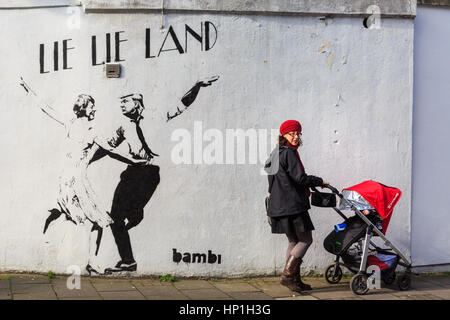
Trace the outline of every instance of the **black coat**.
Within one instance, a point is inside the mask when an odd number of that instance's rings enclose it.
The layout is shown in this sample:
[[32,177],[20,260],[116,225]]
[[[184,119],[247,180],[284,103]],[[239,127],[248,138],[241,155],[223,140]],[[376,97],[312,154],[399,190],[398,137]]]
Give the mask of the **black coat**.
[[[303,169],[295,149],[285,146],[281,146],[273,151],[266,163],[265,168],[268,173],[270,199],[269,197],[267,214],[271,217],[278,217],[298,214],[306,211],[310,209],[309,194],[309,187],[316,186],[322,186],[323,182],[322,178],[306,174]],[[275,174],[270,174],[270,168],[276,168],[277,156],[277,152],[279,156],[279,167]]]

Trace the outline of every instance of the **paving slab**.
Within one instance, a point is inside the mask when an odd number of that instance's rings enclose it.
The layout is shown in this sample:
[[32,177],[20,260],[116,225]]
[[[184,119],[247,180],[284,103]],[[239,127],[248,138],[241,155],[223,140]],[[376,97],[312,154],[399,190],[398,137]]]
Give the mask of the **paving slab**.
[[104,300],[145,300],[145,298],[139,291],[135,290],[136,291],[118,291],[114,292],[108,291],[102,292],[100,293]]
[[313,297],[315,296],[307,295],[298,295],[300,296],[284,297],[280,298],[276,298],[276,300],[318,300],[320,299]]
[[[59,277],[51,280],[51,284],[54,285],[64,285],[64,287],[67,283],[67,279],[68,281],[69,277]],[[88,278],[82,277],[80,279],[80,283],[83,284],[90,284],[91,282],[92,281]]]
[[[53,288],[61,290],[64,289],[71,290],[68,288],[67,279],[57,278],[59,279],[53,279],[51,284],[53,287]],[[79,284],[80,284],[80,289],[83,290],[87,289],[88,290],[95,290],[95,289],[89,280],[83,279],[82,278]],[[73,285],[76,283],[72,282],[71,284]],[[75,289],[73,290],[77,290],[79,289]]]
[[398,300],[443,300],[443,299],[433,295],[422,292],[416,292],[410,293],[412,292],[405,293],[407,292],[403,291],[400,293],[393,294],[400,299]]
[[57,300],[57,297],[51,285],[52,284],[31,284],[23,283],[21,284],[12,285],[11,288],[14,300]]
[[15,296],[15,294],[33,294],[48,293],[52,293],[54,294],[51,284],[14,284],[11,286],[11,290]]
[[323,278],[302,278],[302,281],[307,284],[311,285],[311,286],[314,290],[331,289],[349,288],[349,285],[350,281],[346,279],[347,280],[342,280],[337,284],[330,284],[326,282]]
[[198,289],[180,290],[181,292],[189,298],[195,300],[215,300],[226,299],[230,299],[231,297],[225,293],[217,289],[213,288],[214,289]]
[[429,287],[404,291],[398,291],[401,293],[406,293],[415,295],[420,294],[428,294],[445,297],[445,299],[450,299],[450,288],[447,288],[435,286],[436,287]]
[[280,280],[280,276],[271,276],[269,277],[257,277],[249,279],[249,281],[255,281],[272,282],[279,282]]
[[398,291],[391,293],[394,295],[403,299],[418,300],[420,300],[421,299],[416,297],[418,296],[430,296],[430,294],[423,290],[410,290],[402,291],[398,290]]
[[262,292],[229,292],[228,295],[237,300],[273,300],[274,298]]
[[134,286],[138,287],[153,286],[172,286],[172,283],[167,281],[161,281],[158,279],[139,279],[137,280],[131,280],[131,282]]
[[389,293],[375,293],[377,292],[371,293],[370,290],[367,294],[359,296],[364,300],[400,300],[399,297]]
[[356,300],[365,300],[360,296],[354,295],[356,296],[351,296],[339,298],[331,298],[326,300],[337,300],[341,301],[346,300],[344,301],[353,300],[351,301]]
[[14,293],[13,296],[13,300],[57,300],[57,297],[54,292],[49,292],[44,292],[24,293]]
[[283,297],[290,297],[296,294],[286,287],[278,283],[280,282],[269,282],[271,281],[265,282],[259,281],[254,283],[254,285],[258,288],[264,293],[274,298]]
[[138,288],[138,289],[147,299],[152,300],[186,300],[189,298],[183,294],[173,286],[149,286],[147,287]]
[[254,286],[248,283],[244,282],[239,282],[233,281],[235,282],[212,282],[211,284],[218,289],[222,291],[227,293],[236,292],[257,292],[262,290]]
[[12,297],[11,293],[9,289],[0,289],[0,300],[11,300],[12,298]]
[[[345,291],[350,290],[350,287],[349,282],[346,282],[342,281],[336,284],[329,284],[324,279],[321,283],[319,282],[318,281],[317,286],[313,286],[313,290],[326,291]],[[310,284],[314,284],[309,281],[305,280],[304,282]]]
[[4,289],[8,289],[10,288],[10,284],[9,280],[0,280],[0,290]]
[[95,288],[96,290],[100,292],[107,291],[131,291],[136,290],[136,287],[129,281],[115,280],[117,281],[111,280],[108,280],[104,281],[92,281],[91,283]]
[[50,284],[51,280],[48,276],[38,275],[11,275],[10,277],[11,283],[12,285],[17,284]]
[[340,283],[338,284],[325,284],[321,286],[313,286],[313,290],[310,292],[342,292],[351,291],[350,286],[347,284]]
[[80,279],[85,280],[86,280],[92,283],[130,283],[137,279],[129,278],[124,279],[122,278],[117,278],[99,277],[83,277]]
[[435,283],[428,281],[422,278],[417,278],[413,277],[411,280],[410,290],[424,290],[436,288],[437,286]]
[[[367,294],[371,295],[386,294],[393,294],[399,292],[399,290],[395,288],[391,287],[382,286],[380,289],[370,289]],[[351,291],[350,287],[347,289]]]
[[428,282],[436,286],[447,288],[450,288],[450,277],[438,276],[433,276],[429,277],[423,277],[419,279],[415,278],[412,279],[412,282],[416,281],[416,280]]
[[56,294],[59,299],[71,298],[82,297],[99,297],[99,295],[95,288],[91,286],[89,287],[85,285],[78,289],[69,289],[66,287],[58,286],[54,286],[53,288]]
[[436,299],[441,299],[450,300],[450,289],[435,289],[433,290],[425,291],[424,294],[436,297]]
[[212,284],[205,280],[181,280],[179,281],[175,281],[173,284],[176,288],[181,289],[214,289],[214,287]]
[[103,300],[100,296],[92,297],[78,296],[80,297],[71,297],[59,298],[59,300]]
[[354,294],[350,289],[350,288],[346,286],[345,288],[336,288],[330,289],[324,290],[326,289],[320,290],[315,290],[311,291],[311,295],[317,298],[322,299],[328,300],[331,299],[340,299],[354,296]]

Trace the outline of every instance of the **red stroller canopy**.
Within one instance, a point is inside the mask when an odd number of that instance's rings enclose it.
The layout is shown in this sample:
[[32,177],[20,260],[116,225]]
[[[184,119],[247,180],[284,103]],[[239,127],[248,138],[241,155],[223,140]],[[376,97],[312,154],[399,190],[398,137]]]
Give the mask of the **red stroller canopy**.
[[383,234],[385,234],[394,208],[400,198],[402,193],[399,189],[392,187],[386,186],[378,182],[369,180],[348,188],[343,189],[353,191],[354,191],[361,195],[378,213],[383,220],[382,227],[383,225]]

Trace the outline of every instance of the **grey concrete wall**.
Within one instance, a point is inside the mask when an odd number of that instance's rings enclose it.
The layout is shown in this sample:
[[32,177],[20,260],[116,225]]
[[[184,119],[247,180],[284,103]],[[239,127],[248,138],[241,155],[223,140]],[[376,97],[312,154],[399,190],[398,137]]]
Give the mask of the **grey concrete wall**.
[[[80,140],[67,139],[65,129],[41,112],[19,84],[20,76],[24,77],[41,97],[63,115],[73,117],[73,104],[78,94],[86,93],[94,96],[98,110],[96,120],[108,135],[117,131],[116,123],[124,121],[118,97],[135,92],[144,94],[145,113],[142,128],[152,149],[161,156],[155,159],[160,168],[161,182],[144,211],[144,220],[130,232],[139,275],[168,273],[186,276],[232,276],[255,274],[272,274],[281,270],[285,260],[286,236],[270,234],[263,200],[267,190],[267,177],[261,174],[261,168],[270,150],[258,147],[260,162],[249,163],[250,147],[243,150],[247,161],[243,163],[207,163],[202,156],[225,154],[231,152],[224,140],[226,130],[276,130],[283,120],[295,118],[302,122],[304,146],[300,150],[307,172],[324,177],[339,189],[371,179],[400,188],[404,194],[394,212],[387,235],[408,257],[410,245],[411,154],[413,59],[413,19],[382,19],[380,28],[366,29],[361,20],[350,17],[323,20],[316,17],[218,14],[203,13],[167,14],[162,21],[160,13],[84,14],[81,9],[48,8],[36,10],[0,10],[0,38],[7,44],[0,47],[2,76],[0,80],[2,123],[0,127],[0,178],[2,189],[0,205],[0,270],[65,272],[70,265],[85,266],[92,250],[90,221],[77,225],[62,217],[51,224],[47,232],[43,234],[44,223],[56,201],[61,173],[77,169],[67,164],[76,152],[81,152]],[[303,270],[321,272],[334,258],[323,249],[323,240],[342,219],[331,210],[314,208],[310,212],[315,225],[314,242],[306,256]],[[88,176],[100,200],[108,210],[125,164],[111,158],[105,158],[89,166]],[[166,122],[166,112],[174,113],[184,93],[198,80],[213,75],[221,76],[212,86],[202,89],[191,108],[173,120]],[[102,63],[105,59],[108,33],[113,60],[116,31],[119,39],[122,76],[117,79],[105,79]],[[120,258],[110,229],[106,227],[98,259],[98,266],[112,267]],[[173,135],[182,131],[192,138],[194,162],[177,164],[172,157],[181,143]],[[221,254],[221,263],[197,263],[173,262],[173,248],[183,253]],[[217,34],[210,25],[212,47],[205,51],[205,25],[208,21],[214,24]],[[97,64],[93,63],[92,36],[96,36]],[[200,42],[186,31],[186,24],[202,36]],[[69,41],[66,49],[67,68],[63,68],[63,40]],[[262,147],[273,141],[267,134],[262,134]],[[146,52],[146,28],[150,31],[150,50]],[[199,162],[195,162],[197,143],[201,145]],[[180,39],[180,49],[175,47],[173,33]],[[46,55],[39,54],[42,46]]]

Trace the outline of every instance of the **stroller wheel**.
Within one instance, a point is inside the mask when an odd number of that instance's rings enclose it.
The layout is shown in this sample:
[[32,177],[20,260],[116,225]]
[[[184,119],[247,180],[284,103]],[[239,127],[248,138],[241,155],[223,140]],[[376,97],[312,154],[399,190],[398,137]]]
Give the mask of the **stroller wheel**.
[[367,283],[367,279],[368,279],[367,275],[363,274],[357,274],[352,277],[350,284],[350,287],[353,293],[354,293],[358,295],[363,295],[367,293],[369,289]]
[[391,275],[388,277],[384,279],[383,280],[386,285],[390,285],[393,284],[396,279],[396,275],[394,271],[392,274],[393,275]]
[[397,281],[397,284],[400,290],[404,291],[409,289],[410,287],[411,282],[411,278],[409,274],[405,274],[401,276],[400,276]]
[[325,279],[328,283],[332,284],[336,284],[339,283],[342,278],[343,272],[342,274],[342,270],[338,264],[337,268],[336,269],[336,264],[331,264],[326,268],[325,273]]

